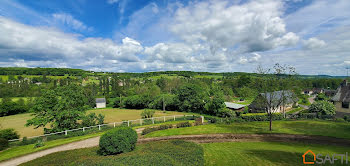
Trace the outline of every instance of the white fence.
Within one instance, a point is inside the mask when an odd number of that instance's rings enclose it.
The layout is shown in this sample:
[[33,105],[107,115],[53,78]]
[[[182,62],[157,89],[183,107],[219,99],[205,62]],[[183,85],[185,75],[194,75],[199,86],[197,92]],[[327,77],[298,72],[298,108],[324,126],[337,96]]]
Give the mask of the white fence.
[[[175,121],[177,117],[183,117],[185,118],[191,116],[195,116],[193,115],[172,115],[174,116],[169,116],[155,117],[142,119],[130,120],[119,122],[115,122],[97,125],[93,126],[78,128],[77,129],[65,130],[60,132],[50,133],[42,135],[37,136],[27,137],[29,139],[41,137],[45,137],[47,136],[61,134],[68,135],[69,133],[70,132],[82,130],[84,133],[85,131],[85,130],[93,128],[98,127],[99,130],[101,130],[101,127],[106,126],[111,126],[116,127],[124,124],[124,123],[128,125],[126,126],[130,126],[133,124],[137,124],[141,126],[143,125],[145,120],[151,120],[152,123],[150,124],[155,124],[155,121],[161,121],[165,122],[170,120]],[[9,142],[19,141],[23,139],[20,139],[22,138],[18,139],[9,140]]]

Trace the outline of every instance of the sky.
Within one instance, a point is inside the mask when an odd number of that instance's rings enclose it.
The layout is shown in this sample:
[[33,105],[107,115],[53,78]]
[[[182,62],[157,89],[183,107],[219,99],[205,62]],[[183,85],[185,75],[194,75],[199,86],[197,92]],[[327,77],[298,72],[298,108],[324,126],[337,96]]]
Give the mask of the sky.
[[183,1],[177,0],[58,0],[0,0],[0,67],[43,67],[76,68],[95,71],[125,72],[171,71],[176,70],[218,72],[254,72],[259,65],[266,68],[272,67],[276,63],[295,67],[298,74],[317,75],[346,75],[346,68],[350,66],[350,0],[203,0]]

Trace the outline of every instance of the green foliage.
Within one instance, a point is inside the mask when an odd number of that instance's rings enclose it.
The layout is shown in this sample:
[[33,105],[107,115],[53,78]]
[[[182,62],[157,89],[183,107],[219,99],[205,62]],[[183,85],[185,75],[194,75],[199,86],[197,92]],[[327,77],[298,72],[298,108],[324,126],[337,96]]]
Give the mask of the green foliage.
[[142,111],[141,116],[143,118],[152,118],[155,113],[155,110],[150,110],[146,109]]
[[177,101],[179,102],[178,105],[179,111],[191,112],[195,112],[199,113],[203,112],[205,105],[205,101],[208,101],[208,97],[206,94],[205,89],[201,88],[199,85],[193,84],[187,84],[182,86],[178,89],[175,92],[178,98]]
[[27,121],[27,126],[33,125],[37,128],[40,127],[44,127],[48,124],[50,124],[51,129],[46,129],[46,131],[60,131],[68,129],[78,128],[79,126],[78,121],[82,119],[85,115],[85,112],[87,108],[85,105],[86,103],[86,99],[82,87],[77,85],[72,84],[67,86],[61,87],[55,90],[49,90],[44,92],[42,96],[37,99],[34,106],[32,110],[34,118]]
[[256,90],[253,89],[246,86],[243,87],[238,89],[237,92],[237,93],[240,97],[245,99],[249,98],[253,98],[258,94]]
[[136,144],[137,140],[137,135],[136,131],[128,127],[121,127],[114,129],[105,133],[105,134],[101,136],[100,140],[99,145],[100,148],[98,153],[102,155],[107,155],[118,154],[122,153],[129,152],[135,149]]
[[12,101],[12,99],[8,98],[3,98],[1,103],[0,104],[0,117],[4,116],[13,115],[26,112],[28,111],[28,108],[23,99],[21,98],[16,102]]
[[43,140],[41,139],[40,139],[34,144],[34,148],[37,148],[45,146],[45,144]]
[[315,99],[315,101],[323,101],[323,100],[327,101],[330,99],[323,93],[319,93]]
[[162,95],[158,95],[154,100],[152,100],[148,106],[148,108],[154,109],[158,109],[162,110],[163,108],[163,102],[164,100],[165,110],[174,111],[177,109],[176,100],[176,95],[170,94],[160,94]]
[[96,115],[95,113],[91,113],[87,115],[82,118],[82,125],[80,126],[84,127],[93,126],[100,124],[103,124],[104,122],[104,115],[100,114]]
[[138,148],[131,152],[117,155],[113,156],[101,156],[96,154],[97,147],[80,149],[55,153],[50,155],[45,156],[41,158],[36,159],[24,164],[25,165],[86,165],[88,166],[99,165],[103,166],[112,165],[154,166],[154,165],[161,166],[182,166],[186,165],[191,166],[200,166],[204,165],[204,153],[203,148],[199,145],[191,142],[187,142],[180,140],[170,141],[152,142],[138,145]]
[[176,128],[190,127],[192,126],[190,122],[184,122],[176,124]]
[[9,147],[9,143],[7,139],[1,138],[0,139],[0,151],[1,151]]
[[0,138],[3,138],[7,140],[18,139],[19,137],[19,135],[14,129],[10,128],[8,129],[6,129],[0,130]]
[[165,130],[173,127],[173,125],[171,124],[163,124],[165,125],[161,125],[157,127],[149,127],[145,128],[142,132],[142,135],[145,135],[152,132],[160,130]]
[[[269,115],[265,113],[249,113],[247,114],[242,114],[241,117],[243,120],[248,121],[269,121],[270,119]],[[283,115],[279,113],[273,113],[272,116],[272,120],[279,120],[283,119]]]
[[309,110],[309,112],[316,113],[319,115],[331,115],[331,116],[335,115],[335,107],[332,103],[325,101],[317,101],[310,105]]
[[123,104],[126,107],[124,108],[137,109],[142,109],[147,107],[150,102],[150,99],[142,96],[140,95],[135,95],[127,97],[126,97]]

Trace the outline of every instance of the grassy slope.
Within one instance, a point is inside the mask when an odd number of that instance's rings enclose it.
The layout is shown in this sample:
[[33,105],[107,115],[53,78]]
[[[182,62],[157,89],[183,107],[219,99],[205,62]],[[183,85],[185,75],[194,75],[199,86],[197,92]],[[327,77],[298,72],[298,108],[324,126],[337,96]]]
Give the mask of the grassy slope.
[[[26,113],[24,114],[19,114],[10,116],[0,117],[0,126],[3,128],[14,128],[21,136],[21,137],[25,136],[29,137],[43,134],[43,129],[41,128],[35,129],[32,127],[26,127],[24,126],[27,120],[32,118],[30,113]],[[119,122],[123,120],[132,120],[141,118],[140,114],[141,114],[142,110],[124,109],[109,108],[105,109],[95,109],[87,111],[87,113],[94,113],[98,114],[100,113],[105,115],[105,123],[118,122]],[[166,116],[175,115],[186,114],[184,113],[169,111],[163,113],[163,111],[156,111],[155,116]]]
[[[65,144],[90,138],[103,135],[106,131],[103,131],[105,132],[91,134],[87,135],[74,137],[70,138],[65,138],[51,141],[45,142],[45,146],[38,148],[33,148],[34,146],[33,144],[21,146],[13,147],[4,151],[0,151],[0,161],[1,161],[24,155],[43,150]],[[183,122],[187,122],[187,120],[182,120],[184,121],[168,121],[168,122],[151,125],[148,125],[133,127],[135,129],[145,127],[158,126],[164,124],[175,124]]]
[[185,128],[180,128],[157,131],[144,135],[147,137],[155,137],[175,135],[181,135],[202,134],[225,133],[277,133],[296,134],[315,135],[328,136],[333,137],[350,139],[350,124],[346,122],[317,121],[307,120],[309,121],[304,120],[302,121],[273,121],[273,131],[271,132],[268,130],[269,126],[269,122],[252,122],[236,123],[228,125],[220,124],[214,124],[198,126],[191,127]]
[[203,155],[203,151],[202,147],[196,144],[188,142],[180,141],[169,141],[165,142],[155,142],[144,144],[138,145],[134,151],[117,155],[105,156],[101,156],[96,153],[98,149],[97,147],[93,148],[88,148],[69,151],[60,152],[51,154],[23,164],[24,165],[31,165],[35,166],[46,165],[143,165],[203,165],[204,161]]
[[[302,156],[307,150],[311,150],[317,154],[321,154],[324,156],[327,154],[331,155],[334,154],[343,154],[349,150],[349,147],[328,146],[311,144],[289,143],[267,142],[228,142],[224,143],[218,143],[200,144],[204,148],[205,160],[206,165],[249,165],[253,166],[258,165],[288,165],[292,166],[297,165],[303,165],[302,160]],[[338,157],[338,160],[335,165],[340,165],[340,157]]]

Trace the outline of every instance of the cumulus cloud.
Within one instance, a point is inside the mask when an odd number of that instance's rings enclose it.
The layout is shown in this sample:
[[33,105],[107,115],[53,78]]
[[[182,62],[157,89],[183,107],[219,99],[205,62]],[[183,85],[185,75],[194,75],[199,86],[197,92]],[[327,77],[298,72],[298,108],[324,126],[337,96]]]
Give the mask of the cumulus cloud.
[[83,22],[82,22],[76,19],[72,16],[70,14],[62,13],[54,13],[56,14],[52,14],[52,16],[55,21],[68,26],[75,30],[82,31],[91,31],[94,29],[91,27],[86,26]]
[[159,60],[168,63],[189,63],[193,61],[193,56],[192,54],[194,53],[191,47],[182,43],[167,44],[163,43],[159,43],[151,47],[146,47],[144,53],[149,56],[147,61],[152,61]]
[[242,53],[247,52],[252,52],[269,50],[281,46],[288,46],[293,45],[298,41],[299,37],[292,32],[287,32],[285,28],[285,23],[281,17],[282,3],[278,1],[265,0],[259,1],[253,1],[239,5],[232,5],[227,2],[229,1],[213,0],[215,1],[196,2],[192,3],[188,6],[178,9],[175,14],[175,20],[171,27],[171,31],[180,36],[180,38],[189,43],[208,43],[210,46],[213,53],[219,48],[227,48],[238,47]]
[[78,39],[79,35],[65,33],[55,29],[44,27],[34,27],[26,25],[1,17],[0,18],[0,33],[3,34],[0,40],[0,54],[5,56],[1,56],[0,59],[2,61],[14,59],[22,59],[19,64],[24,67],[26,62],[39,62],[36,66],[42,66],[43,62],[47,62],[54,61],[58,63],[63,62],[68,64],[64,66],[75,67],[81,67],[88,68],[89,66],[100,66],[110,64],[117,62],[134,62],[139,61],[138,55],[144,48],[135,40],[128,38],[124,39],[121,44],[117,44],[110,39],[92,38]]
[[320,40],[316,38],[310,38],[310,39],[303,41],[304,47],[307,49],[313,49],[320,48],[326,45],[326,43],[322,40]]
[[240,60],[239,58],[238,63],[243,64],[258,62],[260,60],[261,56],[260,54],[256,53],[251,53],[249,57],[243,56],[244,57],[240,57]]
[[119,0],[107,0],[107,3],[111,4],[118,3]]

